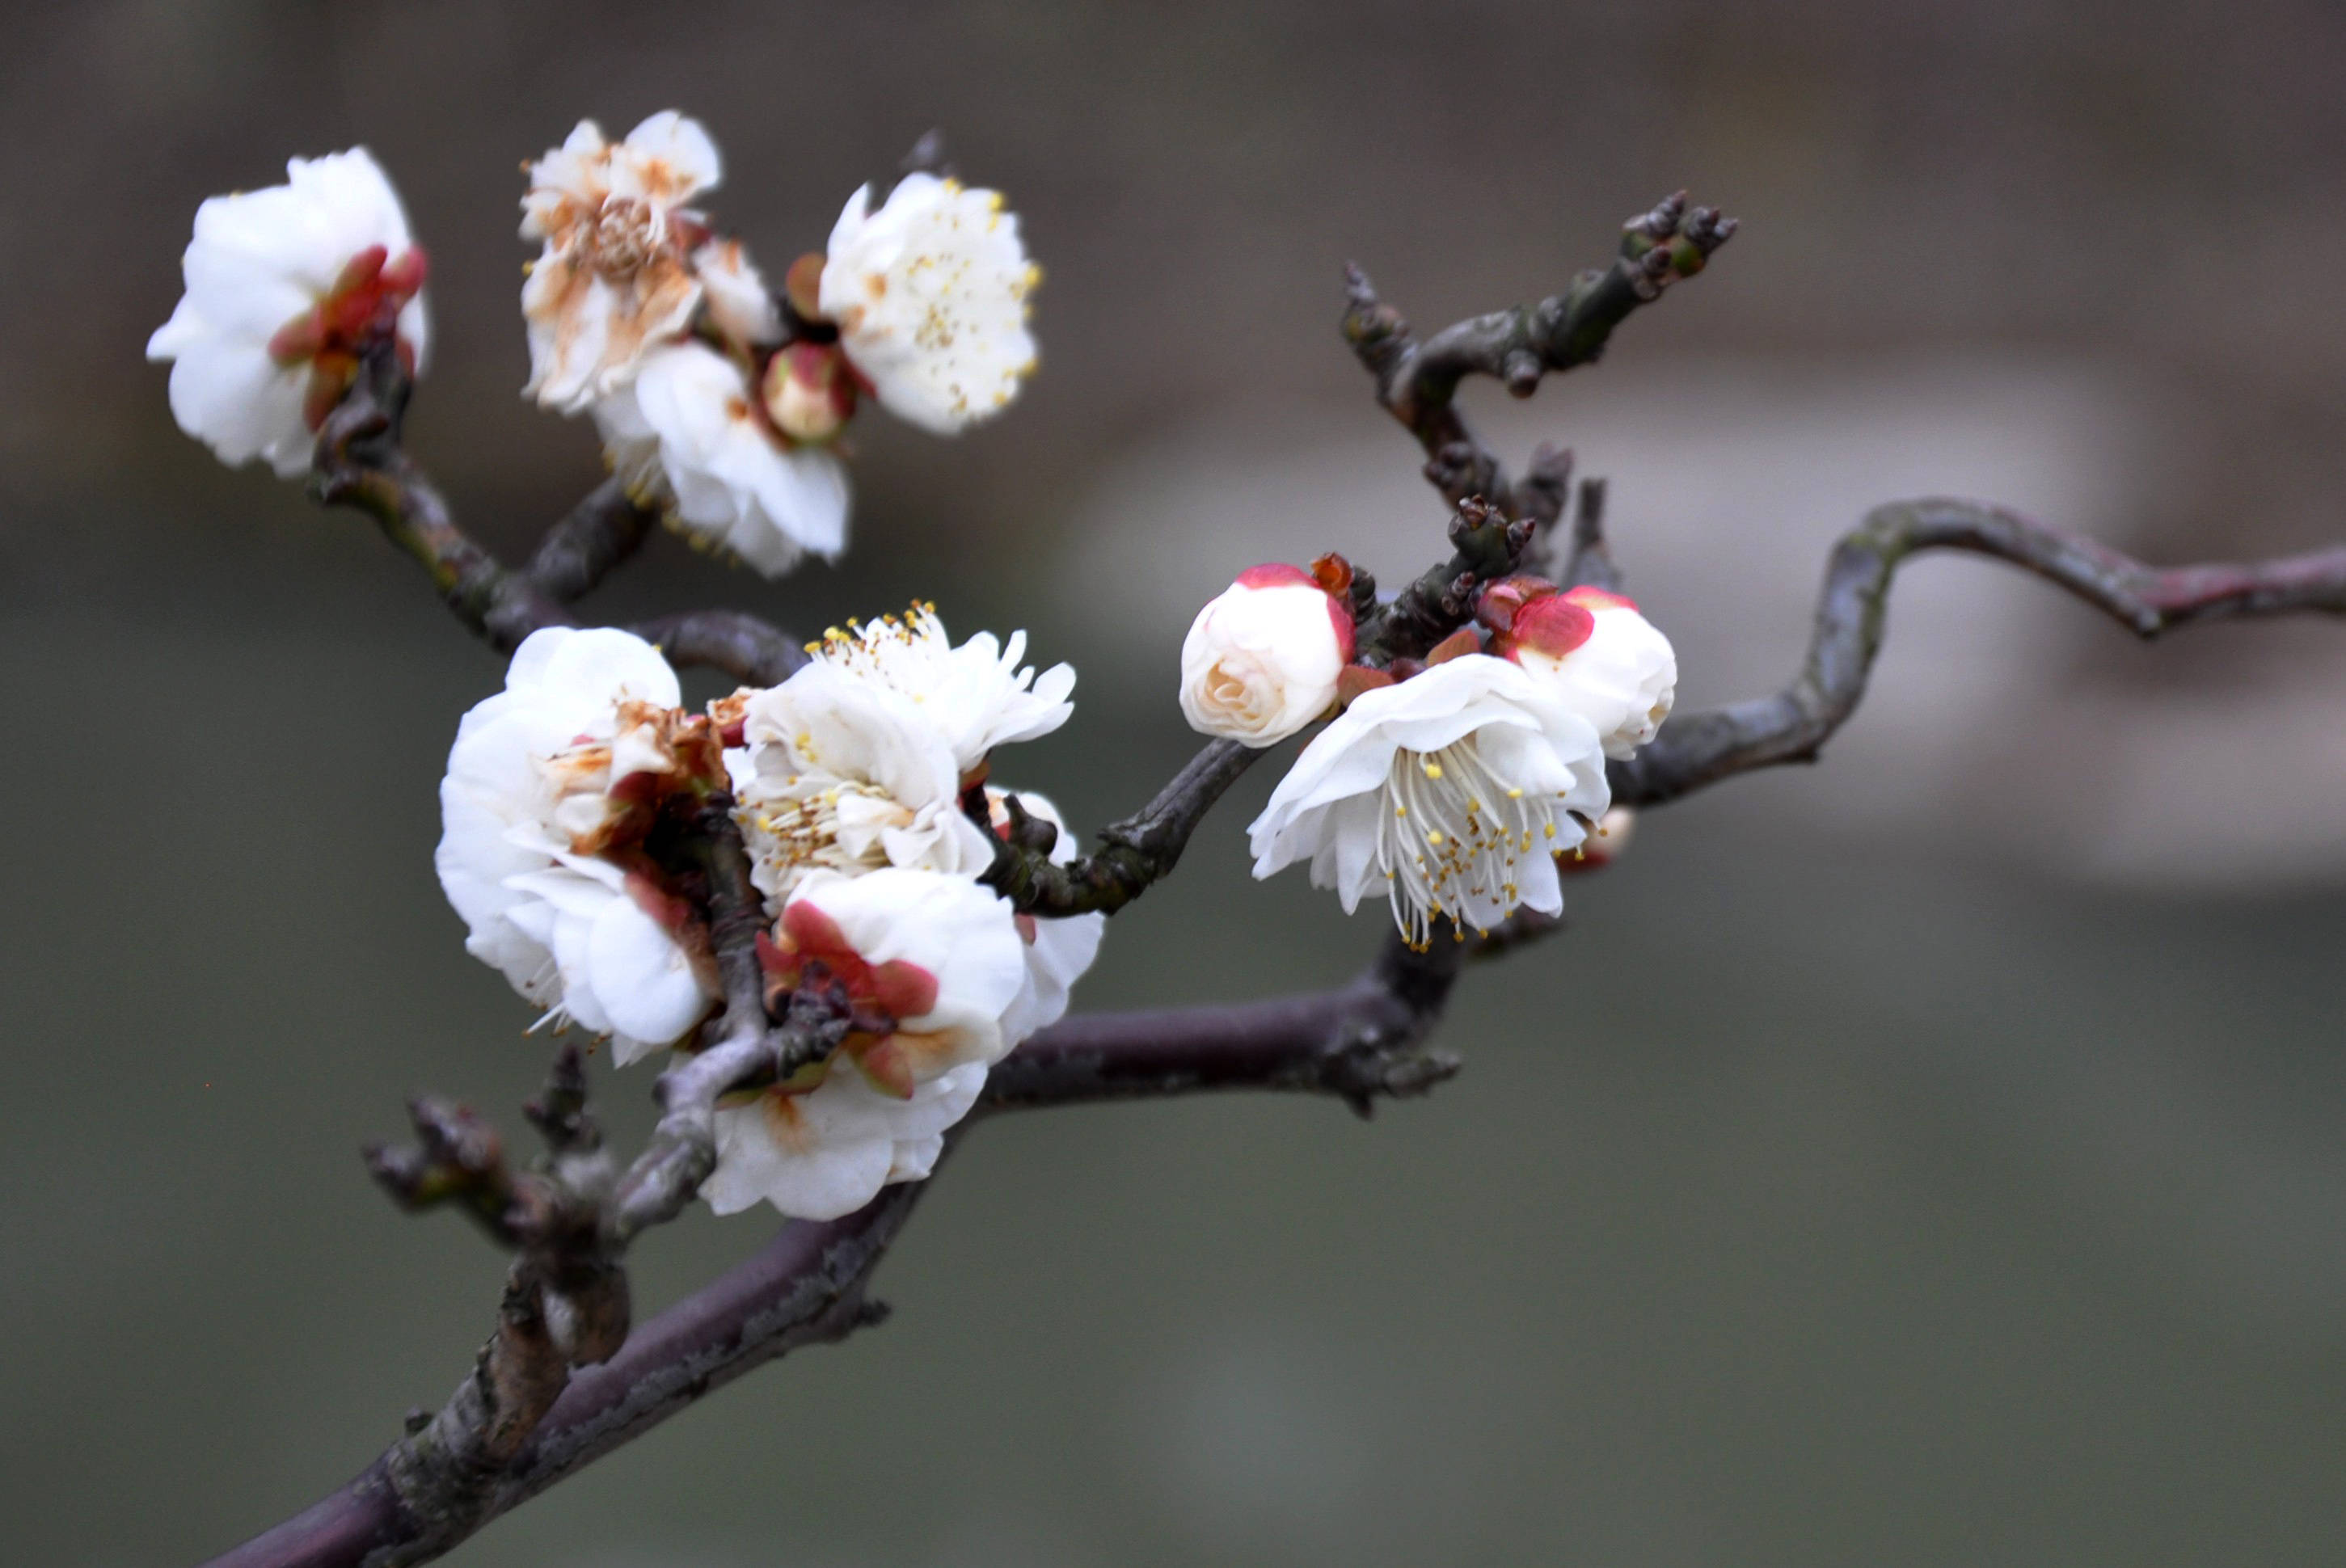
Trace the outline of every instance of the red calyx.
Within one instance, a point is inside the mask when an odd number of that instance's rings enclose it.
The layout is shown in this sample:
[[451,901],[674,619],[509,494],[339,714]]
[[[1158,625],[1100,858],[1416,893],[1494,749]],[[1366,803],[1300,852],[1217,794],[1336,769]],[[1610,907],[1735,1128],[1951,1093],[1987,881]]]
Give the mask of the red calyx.
[[814,905],[803,901],[790,903],[783,912],[780,942],[760,937],[759,959],[770,980],[781,981],[784,990],[795,984],[803,965],[819,961],[863,1013],[866,1004],[892,1020],[921,1016],[934,1010],[939,993],[937,978],[926,969],[897,959],[872,965],[850,945],[837,923]]
[[1465,626],[1450,635],[1427,652],[1423,662],[1429,667],[1439,665],[1467,655],[1482,653],[1484,649],[1482,635],[1474,626]]
[[1348,707],[1365,692],[1396,684],[1398,677],[1391,671],[1349,663],[1339,674],[1337,684],[1337,699],[1340,707]]
[[[304,419],[311,429],[318,428],[350,385],[365,348],[375,340],[395,333],[399,313],[422,290],[429,265],[423,250],[412,247],[393,260],[384,246],[375,245],[358,252],[347,262],[329,290],[307,311],[284,324],[271,337],[266,349],[276,363],[291,369],[307,363],[311,372],[304,397]],[[403,369],[413,372],[413,347],[403,340],[394,341]]]
[[1533,575],[1515,575],[1489,585],[1477,602],[1476,619],[1493,634],[1495,651],[1511,658],[1518,647],[1526,647],[1552,657],[1561,657],[1586,643],[1594,630],[1593,609],[1627,601],[1589,587],[1560,592],[1555,584]]
[[1509,632],[1501,640],[1510,652],[1518,647],[1527,647],[1552,657],[1562,657],[1586,643],[1593,633],[1595,622],[1591,611],[1567,596],[1554,596],[1533,601],[1517,613]]

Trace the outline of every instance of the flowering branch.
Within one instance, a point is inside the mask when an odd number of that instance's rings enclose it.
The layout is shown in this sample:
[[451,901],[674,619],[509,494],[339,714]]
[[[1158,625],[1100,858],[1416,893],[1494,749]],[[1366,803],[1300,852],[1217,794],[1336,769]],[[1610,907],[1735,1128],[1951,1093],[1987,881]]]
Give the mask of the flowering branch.
[[2346,546],[2244,565],[2205,564],[2159,570],[2089,539],[2035,522],[2010,510],[1964,501],[1931,499],[1879,506],[1837,545],[1829,562],[1809,653],[1800,672],[1782,692],[1710,711],[1677,717],[1635,757],[1608,766],[1614,800],[1622,805],[1658,805],[1751,769],[1815,760],[1824,744],[1851,716],[1862,696],[1883,635],[1889,591],[1897,568],[1912,555],[1932,550],[1960,550],[2022,566],[2116,619],[2145,639],[2203,620],[2312,612],[2346,615]]
[[[834,1341],[885,1315],[863,1297],[870,1277],[926,1185],[892,1185],[862,1209],[835,1222],[790,1221],[760,1254],[629,1333],[625,1329],[625,1278],[612,1260],[604,1273],[518,1258],[495,1336],[456,1398],[334,1495],[215,1561],[209,1568],[301,1568],[426,1562],[449,1551],[484,1524],[755,1367],[804,1344]],[[984,1104],[994,1112],[1126,1097],[1248,1088],[1327,1093],[1367,1115],[1375,1097],[1419,1095],[1459,1069],[1454,1054],[1422,1050],[1471,947],[1448,942],[1420,954],[1392,939],[1375,963],[1349,987],[1258,1003],[1077,1017],[1040,1032],[994,1068]],[[494,1133],[464,1112],[419,1101],[419,1149],[369,1155],[381,1180],[411,1207],[456,1201],[484,1220],[494,1237],[531,1247],[594,1234],[580,1223],[581,1196],[554,1175],[505,1173]],[[556,1150],[556,1166],[599,1154],[575,1052],[566,1050],[532,1115]],[[528,1293],[556,1277],[587,1276],[606,1283],[590,1364],[574,1359],[548,1327],[563,1319]],[[622,1316],[614,1338],[607,1308],[614,1299]]]
[[1706,207],[1688,208],[1681,191],[1626,224],[1618,255],[1607,268],[1582,272],[1561,294],[1455,323],[1420,343],[1398,311],[1382,303],[1358,265],[1347,268],[1348,304],[1341,329],[1359,359],[1376,379],[1378,402],[1416,436],[1428,457],[1427,474],[1453,504],[1479,494],[1511,516],[1527,515],[1536,509],[1535,492],[1509,488],[1501,462],[1476,438],[1454,403],[1457,386],[1467,375],[1498,379],[1517,399],[1532,396],[1543,376],[1592,361],[1601,354],[1614,328],[1640,305],[1655,300],[1672,282],[1696,274],[1736,230],[1737,221]]
[[[1172,871],[1191,834],[1210,808],[1263,751],[1224,738],[1209,742],[1141,812],[1101,830],[1102,850],[1064,864],[1051,860],[1052,838],[1028,842],[1015,833],[997,840],[994,861],[982,879],[1025,912],[1056,917],[1117,911]],[[1476,585],[1502,580],[1521,566],[1541,527],[1536,518],[1511,519],[1476,497],[1459,502],[1446,530],[1454,554],[1381,605],[1371,575],[1349,565],[1346,588],[1359,657],[1363,666],[1383,668],[1421,658],[1474,618]],[[1533,469],[1541,485],[1560,492],[1571,461],[1569,454],[1545,448]]]
[[[588,1110],[582,1054],[565,1047],[528,1115],[546,1153],[517,1170],[493,1127],[454,1104],[412,1101],[413,1145],[366,1151],[374,1179],[404,1208],[456,1207],[513,1257],[494,1331],[463,1385],[342,1492],[219,1561],[241,1565],[419,1563],[763,1360],[878,1320],[866,1286],[967,1114],[1241,1087],[1331,1095],[1365,1116],[1379,1097],[1421,1095],[1460,1065],[1426,1044],[1464,966],[1559,931],[1562,873],[1607,860],[1608,804],[1658,804],[1741,770],[1813,757],[1862,699],[1897,565],[1922,549],[1965,549],[2030,568],[2145,635],[2216,616],[2346,610],[2346,548],[2245,567],[2154,568],[2003,511],[1937,500],[1880,508],[1834,552],[1807,665],[1785,693],[1674,723],[1675,651],[1617,588],[1598,480],[1574,484],[1570,453],[1543,445],[1515,484],[1454,406],[1470,374],[1529,397],[1543,376],[1594,361],[1627,314],[1702,268],[1736,224],[1677,195],[1627,224],[1618,257],[1546,300],[1454,324],[1422,342],[1352,268],[1343,331],[1450,504],[1449,557],[1388,596],[1340,556],[1250,568],[1200,613],[1182,650],[1182,712],[1213,740],[1091,855],[1057,862],[1060,826],[1047,799],[987,787],[993,750],[1064,723],[1073,671],[1021,669],[1023,637],[950,645],[932,607],[829,638],[818,666],[782,631],[741,612],[701,610],[621,630],[580,627],[570,607],[642,547],[655,517],[771,577],[845,547],[849,489],[835,438],[863,400],[941,434],[999,413],[1035,363],[1026,310],[1039,276],[998,193],[944,178],[942,145],[926,137],[883,201],[862,190],[777,290],[698,203],[722,167],[699,122],[664,110],[614,144],[587,121],[529,168],[523,234],[545,246],[521,292],[538,403],[595,419],[614,472],[515,570],[467,537],[400,438],[425,338],[424,261],[387,180],[362,149],[288,165],[288,186],[205,203],[185,265],[189,290],[148,351],[173,363],[174,415],[231,463],[256,459],[372,516],[512,668],[461,723],[444,785],[440,879],[480,955],[550,1016],[608,1035],[617,1060],[670,1048],[655,1128],[624,1170]],[[1057,1023],[1111,913],[1171,871],[1206,812],[1266,748],[1325,720],[1251,830],[1259,878],[1300,862],[1345,900],[1390,899],[1399,930],[1353,983],[1312,995]],[[627,1248],[699,1196],[722,1214],[764,1200],[794,1216],[765,1252],[645,1325],[631,1325]],[[710,664],[759,688],[687,712],[673,665]],[[265,334],[252,321],[291,289],[306,304]]]

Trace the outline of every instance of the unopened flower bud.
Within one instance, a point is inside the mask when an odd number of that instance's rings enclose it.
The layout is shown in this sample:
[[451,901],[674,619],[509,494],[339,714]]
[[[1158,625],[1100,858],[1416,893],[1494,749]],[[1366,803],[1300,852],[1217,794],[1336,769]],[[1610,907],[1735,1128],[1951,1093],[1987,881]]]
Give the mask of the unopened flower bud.
[[1184,642],[1179,700],[1186,718],[1199,732],[1264,748],[1294,734],[1328,711],[1336,700],[1339,676],[1353,657],[1354,629],[1351,608],[1302,569],[1282,564],[1252,567],[1200,611]]
[[1511,579],[1485,597],[1481,610],[1487,625],[1494,622],[1498,651],[1540,679],[1550,692],[1596,728],[1608,757],[1627,758],[1653,738],[1673,704],[1678,665],[1670,643],[1626,597],[1587,585],[1545,595],[1525,588],[1523,579]]
[[835,435],[856,407],[857,388],[837,347],[797,342],[771,356],[762,381],[761,392],[767,412],[779,431],[796,443],[821,443]]

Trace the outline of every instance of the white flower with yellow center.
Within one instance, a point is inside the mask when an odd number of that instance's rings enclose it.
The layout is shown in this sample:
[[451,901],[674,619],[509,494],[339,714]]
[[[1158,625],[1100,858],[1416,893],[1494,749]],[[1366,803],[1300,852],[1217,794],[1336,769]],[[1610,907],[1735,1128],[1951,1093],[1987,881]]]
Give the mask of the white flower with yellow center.
[[944,737],[964,775],[977,768],[995,746],[1032,739],[1057,729],[1071,716],[1076,671],[1064,662],[1040,673],[1022,665],[1026,645],[1025,631],[1013,632],[1005,644],[985,631],[955,647],[932,605],[921,604],[903,616],[829,631],[814,649],[818,661],[905,696]]
[[310,467],[315,429],[349,385],[360,352],[382,317],[394,321],[396,348],[411,372],[420,368],[426,344],[423,252],[413,246],[402,204],[382,170],[362,147],[316,159],[290,159],[287,184],[204,200],[182,261],[185,292],[168,321],[151,334],[148,359],[172,362],[168,397],[176,422],[232,467],[261,458],[282,478],[297,478]]
[[1025,255],[1016,217],[1005,209],[1001,194],[921,172],[904,177],[875,210],[868,186],[849,200],[831,235],[817,295],[818,310],[839,327],[842,347],[882,404],[900,418],[940,433],[952,433],[1005,407],[1036,363],[1035,343],[1027,329],[1028,300],[1041,275]]
[[778,687],[749,695],[742,711],[743,745],[726,753],[755,882],[778,909],[805,878],[821,871],[858,874],[892,866],[974,875],[990,864],[994,846],[960,807],[960,770],[946,739],[908,697],[818,658]]
[[[1106,932],[1107,916],[1096,912],[1062,918],[1046,918],[1022,913],[1016,920],[1025,947],[1026,978],[1018,998],[1003,1020],[1004,1035],[1012,1046],[1066,1015],[1073,986],[1094,963]],[[1013,792],[1027,816],[1046,821],[1060,831],[1048,858],[1061,865],[1077,859],[1081,850],[1055,805],[1040,793],[987,789],[992,822],[997,834],[1007,830],[1011,822],[1004,801]]]
[[644,119],[621,143],[609,143],[593,121],[581,121],[563,145],[529,165],[531,183],[523,199],[522,239],[544,241],[541,256],[530,268],[521,297],[531,351],[532,376],[524,392],[545,406],[574,413],[624,387],[650,347],[686,331],[704,291],[692,255],[710,239],[706,223],[686,204],[720,181],[721,167],[716,148],[700,124],[673,110]]
[[593,404],[611,468],[639,504],[662,509],[673,527],[697,544],[730,554],[769,577],[787,573],[808,553],[833,559],[845,548],[849,496],[845,471],[826,447],[795,444],[776,431],[740,364],[702,341],[689,341],[651,349],[629,385]]
[[700,1194],[721,1215],[764,1200],[787,1216],[824,1220],[852,1212],[892,1182],[926,1177],[942,1150],[943,1134],[974,1105],[989,1065],[1010,1048],[1001,1021],[1019,997],[1026,972],[1011,905],[967,877],[891,867],[853,878],[827,873],[806,879],[783,911],[769,967],[771,979],[786,988],[816,983],[845,992],[858,1025],[831,1057],[775,1085],[738,1097],[717,1113],[718,1164]]
[[503,972],[523,997],[548,1010],[546,1023],[576,1024],[613,1037],[615,1056],[623,1064],[685,1035],[709,1010],[718,993],[705,965],[678,940],[683,911],[648,881],[591,851],[617,810],[615,789],[632,775],[674,767],[656,721],[680,699],[676,677],[651,645],[617,629],[550,628],[535,633],[515,651],[505,690],[474,706],[460,725],[441,790],[444,830],[434,860],[444,892],[469,929],[467,950]]
[[1469,654],[1433,667],[1406,680],[1365,691],[1310,742],[1250,830],[1257,879],[1307,860],[1314,885],[1335,889],[1349,913],[1364,897],[1388,896],[1398,929],[1413,943],[1428,942],[1435,917],[1449,916],[1464,931],[1493,927],[1520,906],[1552,914],[1562,908],[1554,854],[1573,851],[1610,802],[1599,736],[1588,721],[1561,706],[1525,669],[1486,654]]

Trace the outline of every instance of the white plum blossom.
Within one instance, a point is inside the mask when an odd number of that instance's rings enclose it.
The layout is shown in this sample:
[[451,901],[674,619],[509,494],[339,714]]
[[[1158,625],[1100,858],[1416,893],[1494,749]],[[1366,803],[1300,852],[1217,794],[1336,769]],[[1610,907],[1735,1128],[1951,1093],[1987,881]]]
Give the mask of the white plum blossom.
[[778,908],[801,881],[819,871],[856,874],[892,866],[974,875],[990,864],[994,846],[960,807],[960,771],[948,741],[909,697],[818,657],[777,687],[749,694],[741,704],[742,745],[725,753],[756,884]]
[[977,768],[995,746],[1033,739],[1057,729],[1071,716],[1076,671],[1064,662],[1040,673],[1020,664],[1025,654],[1025,633],[1013,632],[1005,644],[984,631],[954,647],[933,605],[917,604],[904,616],[826,632],[817,659],[906,696],[944,737],[964,775]]
[[659,506],[687,538],[729,553],[769,577],[789,572],[807,552],[833,559],[845,548],[848,490],[844,469],[826,448],[791,443],[773,429],[740,364],[703,342],[689,341],[655,348],[644,355],[632,383],[593,405],[613,471],[640,504]]
[[1199,611],[1185,640],[1181,655],[1180,707],[1193,729],[1261,748],[1291,736],[1325,714],[1336,701],[1339,675],[1353,657],[1354,626],[1350,608],[1300,567],[1274,565],[1252,567]]
[[[1025,944],[1026,974],[1018,997],[1002,1020],[1005,1041],[1013,1046],[1066,1015],[1073,986],[1095,962],[1106,931],[1107,915],[1094,912],[1056,919],[1021,913],[1016,920]],[[994,830],[1005,832],[1011,823],[1004,800],[1013,792],[1025,813],[1060,830],[1049,855],[1054,863],[1066,864],[1078,858],[1080,850],[1057,809],[1047,798],[1032,791],[1007,791],[989,787],[987,792]]]
[[703,289],[702,298],[711,324],[729,343],[746,348],[776,342],[783,336],[780,313],[763,276],[739,239],[710,239],[693,253],[692,265]]
[[662,732],[680,697],[675,674],[648,643],[617,629],[548,628],[527,637],[514,656],[505,689],[474,707],[460,725],[441,790],[444,830],[434,860],[444,892],[469,929],[467,950],[503,972],[523,997],[548,1010],[547,1021],[610,1034],[621,1064],[681,1038],[707,1013],[718,993],[705,966],[678,941],[676,903],[644,881],[592,851],[623,806],[613,789],[633,775],[676,766]]
[[852,1213],[892,1183],[926,1179],[943,1151],[943,1133],[966,1116],[983,1089],[988,1069],[973,1063],[916,1086],[908,1097],[897,1098],[874,1086],[851,1066],[836,1068],[814,1089],[792,1095],[770,1087],[745,1104],[720,1108],[716,1115],[717,1165],[699,1193],[717,1215],[732,1215],[765,1200],[786,1217],[821,1220]]
[[875,210],[868,186],[850,199],[831,236],[816,296],[820,313],[838,325],[842,349],[883,405],[899,417],[939,433],[952,433],[1005,407],[1036,363],[1035,344],[1027,329],[1028,300],[1041,275],[1025,255],[1016,217],[1005,209],[1001,194],[923,172],[903,178]]
[[1573,850],[1609,802],[1602,748],[1593,725],[1553,698],[1539,680],[1512,663],[1485,654],[1466,654],[1395,683],[1366,690],[1310,742],[1250,830],[1257,879],[1307,860],[1314,885],[1335,889],[1349,913],[1363,897],[1390,896],[1396,925],[1412,942],[1427,942],[1434,916],[1449,915],[1463,928],[1488,929],[1520,906],[1552,914],[1562,907],[1554,854]]
[[715,145],[699,122],[671,110],[645,118],[621,143],[610,144],[592,120],[581,121],[563,144],[529,165],[531,183],[522,200],[521,238],[544,241],[542,254],[529,270],[521,298],[531,352],[532,376],[524,392],[545,406],[574,414],[626,385],[650,347],[685,332],[703,296],[704,281],[693,257],[710,239],[705,220],[686,204],[720,181],[721,167]]
[[1001,1022],[1019,996],[1027,972],[1012,906],[970,878],[889,867],[854,877],[825,872],[804,880],[785,909],[769,966],[775,981],[792,987],[814,980],[842,987],[857,1010],[858,1028],[828,1061],[718,1111],[718,1164],[700,1194],[719,1215],[765,1200],[788,1217],[833,1218],[868,1203],[886,1183],[925,1177],[942,1149],[942,1135],[974,1104],[987,1068],[1010,1047]]
[[1535,676],[1566,708],[1587,719],[1597,730],[1607,756],[1626,759],[1653,738],[1673,706],[1677,665],[1671,643],[1625,596],[1582,585],[1562,593],[1535,596],[1515,609],[1499,644],[1505,656]]
[[348,386],[360,352],[382,315],[393,317],[397,349],[411,372],[421,367],[428,336],[423,299],[423,253],[413,245],[404,211],[386,176],[363,147],[314,159],[291,158],[286,184],[202,201],[182,263],[185,291],[169,320],[149,338],[148,359],[172,361],[168,396],[176,422],[232,467],[260,457],[283,478],[299,478],[311,464],[314,430]]

